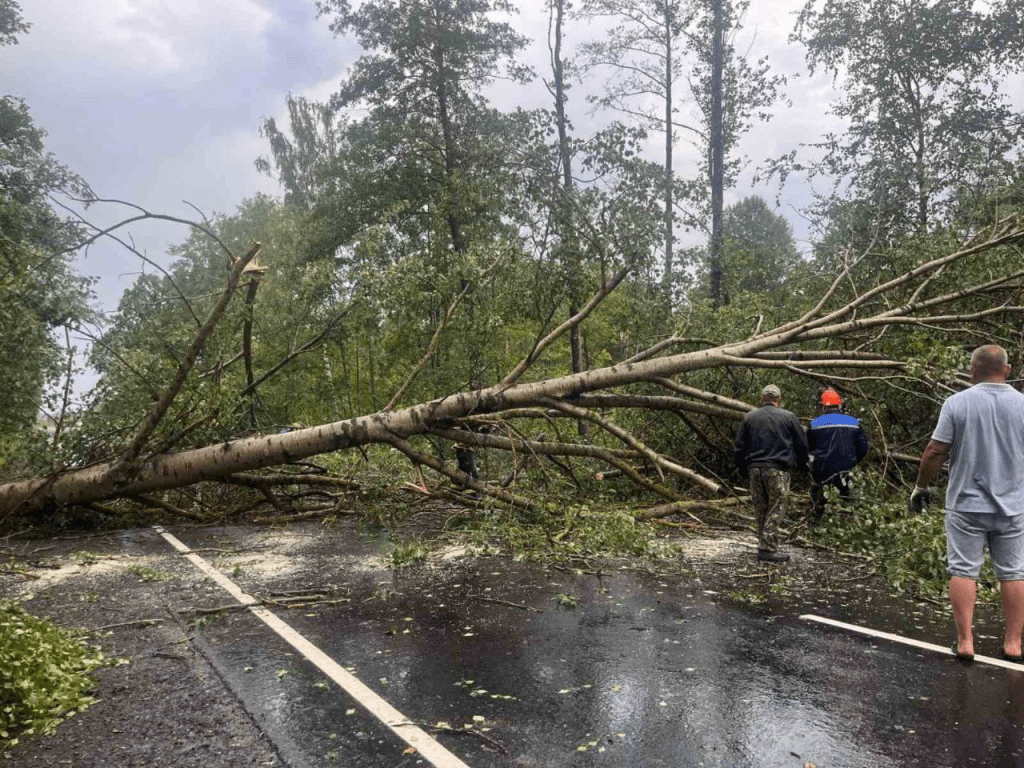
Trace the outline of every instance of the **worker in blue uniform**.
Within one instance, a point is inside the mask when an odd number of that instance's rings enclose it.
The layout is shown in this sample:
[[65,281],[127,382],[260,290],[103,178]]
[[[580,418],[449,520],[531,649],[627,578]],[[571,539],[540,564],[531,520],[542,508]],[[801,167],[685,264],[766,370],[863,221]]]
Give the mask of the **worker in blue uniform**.
[[829,388],[822,392],[820,402],[823,413],[810,422],[807,434],[809,451],[812,459],[811,480],[812,524],[819,524],[824,514],[826,505],[825,490],[830,485],[836,488],[841,498],[845,500],[850,500],[850,472],[867,454],[869,446],[868,438],[860,423],[855,417],[841,412],[842,398],[835,389]]

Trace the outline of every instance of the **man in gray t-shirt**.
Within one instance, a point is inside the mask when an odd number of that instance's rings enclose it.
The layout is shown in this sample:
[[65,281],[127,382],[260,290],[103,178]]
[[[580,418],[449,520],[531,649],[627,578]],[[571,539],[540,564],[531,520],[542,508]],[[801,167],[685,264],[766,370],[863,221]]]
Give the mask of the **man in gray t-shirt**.
[[985,345],[975,350],[971,358],[972,387],[950,397],[943,404],[936,427],[922,456],[916,486],[910,498],[911,511],[919,512],[930,502],[930,486],[948,455],[950,465],[945,500],[945,522],[950,599],[957,628],[957,640],[952,652],[962,661],[973,661],[974,647],[972,626],[977,580],[987,543],[996,575],[1000,582],[1006,627],[1001,655],[1008,660],[1021,662],[1024,627],[1024,396],[1005,382],[1010,370],[1005,349],[996,345]]

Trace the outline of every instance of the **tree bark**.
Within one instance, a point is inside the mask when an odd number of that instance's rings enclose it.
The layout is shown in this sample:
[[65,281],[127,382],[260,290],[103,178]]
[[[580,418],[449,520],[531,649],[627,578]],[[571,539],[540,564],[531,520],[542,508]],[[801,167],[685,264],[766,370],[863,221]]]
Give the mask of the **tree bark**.
[[[795,347],[800,344],[847,337],[862,338],[865,331],[911,322],[927,329],[1024,312],[1024,307],[1003,303],[968,312],[929,313],[956,305],[967,296],[986,296],[997,286],[1022,289],[1023,271],[927,298],[907,289],[960,260],[973,259],[994,248],[1024,243],[1024,226],[1015,221],[999,225],[987,239],[980,238],[959,250],[939,257],[859,294],[843,306],[825,311],[824,300],[799,319],[744,339],[703,349],[619,364],[537,382],[515,383],[529,363],[494,387],[456,394],[403,409],[387,411],[280,434],[250,437],[172,454],[153,455],[133,465],[128,477],[114,471],[120,461],[0,485],[0,520],[18,512],[94,502],[117,497],[134,497],[271,466],[292,463],[318,454],[377,443],[393,445],[409,454],[408,438],[434,430],[449,429],[461,419],[533,408],[562,410],[569,418],[588,418],[662,468],[686,477],[707,493],[732,491],[683,467],[673,467],[669,459],[646,453],[643,445],[582,406],[653,406],[658,400],[645,401],[637,395],[588,395],[595,392],[643,382],[667,385],[681,395],[695,399],[702,410],[712,408],[723,418],[732,418],[753,406],[673,382],[670,377],[688,372],[718,368],[759,366],[769,362],[784,362],[792,372],[808,371],[811,366],[841,364],[870,370],[893,363],[856,351],[830,350],[830,354]],[[522,503],[510,494],[503,494],[503,502]],[[771,361],[784,351],[789,360]]]
[[723,241],[722,223],[724,194],[724,132],[723,109],[723,74],[724,66],[722,0],[712,0],[713,12],[712,37],[712,55],[710,148],[711,218],[710,261],[710,293],[713,304],[716,308],[727,302],[724,292],[722,259]]

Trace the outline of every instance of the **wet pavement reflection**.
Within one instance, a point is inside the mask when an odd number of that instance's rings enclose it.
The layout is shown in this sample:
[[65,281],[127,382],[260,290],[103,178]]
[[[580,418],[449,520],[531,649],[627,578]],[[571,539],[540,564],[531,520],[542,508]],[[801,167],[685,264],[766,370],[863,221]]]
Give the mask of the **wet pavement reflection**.
[[[345,590],[348,603],[277,612],[283,619],[423,728],[441,726],[435,737],[470,766],[713,766],[866,768],[900,766],[1024,766],[1024,673],[977,664],[966,668],[948,656],[866,638],[799,619],[801,612],[823,612],[805,599],[744,606],[692,578],[615,573],[601,576],[566,572],[501,558],[483,558],[395,571],[373,567],[347,568],[318,576]],[[235,611],[196,632],[197,643],[278,746],[285,761],[292,766],[410,766],[423,764],[390,732],[249,614]],[[889,631],[916,631],[940,643],[949,629],[914,614],[905,603],[878,599],[865,612],[850,602],[835,601],[832,616]],[[366,538],[361,545],[369,550],[382,545]]]

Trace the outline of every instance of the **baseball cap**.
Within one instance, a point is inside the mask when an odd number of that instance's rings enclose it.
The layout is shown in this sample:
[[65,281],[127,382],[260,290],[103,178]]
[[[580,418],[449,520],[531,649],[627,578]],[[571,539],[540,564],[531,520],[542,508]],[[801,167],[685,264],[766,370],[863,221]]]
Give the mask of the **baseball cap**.
[[782,393],[779,387],[773,384],[769,384],[762,389],[761,396],[769,396],[777,398],[781,398]]

